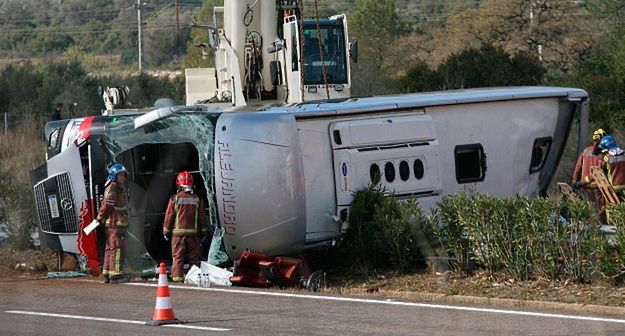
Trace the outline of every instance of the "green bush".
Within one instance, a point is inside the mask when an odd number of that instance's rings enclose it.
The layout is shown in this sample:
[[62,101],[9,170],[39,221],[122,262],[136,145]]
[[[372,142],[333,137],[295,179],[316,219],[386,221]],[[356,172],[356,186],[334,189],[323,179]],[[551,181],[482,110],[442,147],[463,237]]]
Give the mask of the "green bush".
[[625,203],[619,204],[610,204],[607,209],[609,216],[610,224],[615,225],[615,232],[610,242],[606,241],[601,250],[597,253],[596,257],[599,267],[599,272],[608,279],[617,283],[623,283],[625,279]]
[[457,270],[466,270],[465,266],[472,260],[491,272],[504,271],[519,281],[544,276],[552,278],[568,276],[579,281],[588,281],[598,265],[592,261],[592,256],[604,246],[605,240],[600,233],[594,208],[588,202],[567,202],[561,203],[545,198],[524,198],[520,197],[500,199],[484,194],[468,192],[443,198],[431,216],[436,216],[440,222],[434,227],[435,232],[448,254],[456,260]]
[[422,213],[414,200],[399,200],[392,196],[385,195],[385,191],[381,186],[373,185],[355,192],[351,206],[349,218],[349,226],[342,240],[342,255],[351,261],[351,265],[365,271],[371,268],[387,268],[391,267],[397,271],[404,272],[414,268],[418,263],[423,261],[422,249],[428,248],[431,231],[425,221]]
[[456,262],[452,264],[459,271],[463,270],[468,263],[469,259],[466,235],[464,227],[465,219],[465,211],[471,208],[471,200],[469,195],[462,193],[452,197],[444,197],[433,212],[429,215],[429,222],[432,223],[435,236],[436,236],[448,255],[455,258]]

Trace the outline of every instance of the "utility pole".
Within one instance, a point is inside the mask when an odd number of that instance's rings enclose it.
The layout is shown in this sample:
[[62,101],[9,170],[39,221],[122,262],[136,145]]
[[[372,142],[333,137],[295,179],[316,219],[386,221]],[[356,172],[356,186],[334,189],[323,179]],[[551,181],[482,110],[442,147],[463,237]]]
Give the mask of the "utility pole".
[[141,8],[145,5],[147,5],[145,3],[141,4],[141,0],[137,0],[137,2],[133,7],[137,9],[138,31],[138,60],[139,72],[142,72],[142,32],[141,13]]
[[[530,30],[533,36],[534,26],[534,3],[530,1],[530,11],[529,15],[530,23]],[[541,62],[543,61],[542,54],[542,45],[538,43],[537,47],[538,57]],[[537,4],[540,5],[540,1],[537,1]]]
[[5,139],[7,138],[8,130],[8,114],[6,111],[4,114],[4,133]]
[[180,34],[179,15],[179,7],[180,5],[179,0],[177,0],[175,1],[176,13],[176,18],[177,36],[177,46],[179,52],[180,50]]

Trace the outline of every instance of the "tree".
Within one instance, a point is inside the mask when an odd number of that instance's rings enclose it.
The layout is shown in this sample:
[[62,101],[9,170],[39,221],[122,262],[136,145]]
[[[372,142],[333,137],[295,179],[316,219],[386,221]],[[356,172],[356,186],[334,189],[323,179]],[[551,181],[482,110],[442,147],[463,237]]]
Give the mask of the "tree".
[[389,45],[399,36],[406,32],[405,25],[397,13],[394,0],[357,0],[354,11],[350,13],[348,21],[349,22],[350,36],[359,39],[359,63],[354,66],[353,77],[354,86],[352,90],[357,95],[366,95],[392,92],[390,75],[387,62],[390,51]]
[[439,77],[443,79],[441,89],[452,89],[516,85],[536,85],[540,83],[545,72],[537,58],[526,54],[518,54],[512,57],[501,48],[490,45],[484,45],[479,48],[469,48],[457,54],[452,54],[437,70]]
[[421,61],[408,70],[407,74],[400,81],[403,90],[410,91],[423,91],[456,89],[516,85],[536,85],[542,82],[545,70],[535,56],[522,53],[517,54],[513,56],[507,53],[500,47],[495,47],[491,45],[484,45],[479,48],[468,48],[447,58],[436,70],[432,71],[426,63]]
[[604,30],[604,34],[596,37],[583,56],[575,65],[572,71],[561,78],[561,84],[585,88],[591,98],[591,121],[604,128],[616,130],[625,128],[625,2],[618,0],[596,0],[589,3],[590,21],[596,27],[600,27]]
[[585,19],[587,12],[577,2],[552,0],[485,0],[480,2],[478,7],[462,7],[448,14],[446,24],[432,32],[433,43],[429,46],[430,50],[427,56],[433,65],[440,63],[450,55],[468,47],[478,48],[485,43],[495,45],[512,54],[523,53],[533,53],[543,60],[546,67],[560,72],[568,72],[580,54],[582,55],[596,35],[596,31]]
[[407,72],[405,76],[400,79],[399,84],[402,91],[409,92],[415,92],[432,91],[437,90],[440,86],[441,80],[438,76],[438,73],[434,70],[425,62],[419,59]]
[[[207,46],[208,55],[203,56],[202,49],[197,46],[203,44],[208,46],[208,29],[203,27],[198,27],[191,30],[187,42],[187,53],[183,62],[183,68],[202,67],[207,67],[214,66],[214,55],[210,50]],[[194,22],[201,26],[205,26],[213,23],[213,8],[223,1],[209,0],[211,1],[205,1],[199,12],[194,16]]]

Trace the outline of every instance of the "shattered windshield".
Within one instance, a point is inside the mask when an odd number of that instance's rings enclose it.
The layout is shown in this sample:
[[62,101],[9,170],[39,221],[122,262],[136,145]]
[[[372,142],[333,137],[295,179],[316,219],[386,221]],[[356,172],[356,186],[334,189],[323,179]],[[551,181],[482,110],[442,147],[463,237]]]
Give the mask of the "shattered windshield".
[[[206,201],[209,225],[216,226],[217,220],[213,181],[213,165],[214,129],[219,113],[178,113],[171,117],[135,130],[134,122],[135,116],[123,116],[115,117],[107,124],[101,144],[108,162],[120,162],[127,168],[131,177],[128,183],[129,223],[128,246],[125,260],[127,267],[137,271],[155,267],[155,260],[164,260],[172,258],[169,242],[164,239],[162,233],[162,224],[168,199],[175,193],[175,176],[182,171],[188,171],[193,175],[195,193]],[[202,250],[205,257],[208,253],[207,246]]]

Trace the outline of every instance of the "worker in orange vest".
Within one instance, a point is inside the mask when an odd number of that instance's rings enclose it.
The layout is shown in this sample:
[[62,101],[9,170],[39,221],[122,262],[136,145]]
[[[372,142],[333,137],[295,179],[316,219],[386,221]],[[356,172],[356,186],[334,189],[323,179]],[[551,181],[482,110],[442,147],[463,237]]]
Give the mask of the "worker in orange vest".
[[163,235],[166,241],[170,239],[168,237],[171,233],[171,241],[173,262],[171,270],[172,282],[179,282],[183,280],[183,269],[185,258],[192,265],[200,266],[200,252],[201,254],[200,238],[205,241],[208,230],[204,201],[193,193],[193,177],[189,172],[184,171],[179,173],[176,179],[177,192],[169,200],[163,225]]

